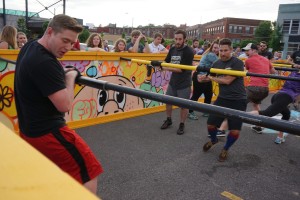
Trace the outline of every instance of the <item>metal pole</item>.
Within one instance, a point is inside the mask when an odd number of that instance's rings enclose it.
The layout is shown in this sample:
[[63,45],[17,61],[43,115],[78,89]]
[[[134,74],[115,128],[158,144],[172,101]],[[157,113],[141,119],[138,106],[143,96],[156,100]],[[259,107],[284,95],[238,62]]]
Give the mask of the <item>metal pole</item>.
[[66,8],[66,0],[63,0],[63,14],[65,14]]
[[104,90],[112,90],[148,99],[154,100],[165,103],[177,106],[202,112],[222,116],[226,118],[242,120],[242,121],[247,123],[269,128],[289,133],[300,136],[300,124],[298,124],[282,120],[274,119],[269,117],[258,115],[249,114],[249,113],[213,105],[200,103],[190,100],[183,99],[162,94],[154,93],[150,92],[119,85],[110,83],[106,81],[99,80],[87,77],[82,76],[78,78],[77,83],[80,84]]
[[3,0],[3,26],[7,25],[6,24],[6,11],[5,0]]
[[28,0],[25,0],[25,11],[26,9],[25,17],[25,21],[26,27],[28,30]]

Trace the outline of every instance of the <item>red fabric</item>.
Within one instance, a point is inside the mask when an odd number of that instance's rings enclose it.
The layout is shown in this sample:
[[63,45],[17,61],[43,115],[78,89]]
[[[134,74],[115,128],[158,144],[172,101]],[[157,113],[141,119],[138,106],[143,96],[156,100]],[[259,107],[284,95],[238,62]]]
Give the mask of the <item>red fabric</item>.
[[[84,162],[80,164],[76,160],[70,153],[66,148],[54,135],[55,134],[51,133],[38,137],[34,138],[28,137],[21,133],[21,137],[30,144],[47,157],[63,170],[74,178],[80,183],[84,183],[89,181],[96,177],[103,172],[101,164],[99,163],[89,147],[77,133],[73,130],[66,126],[59,129],[60,134],[64,139],[66,141],[77,149],[82,156]],[[81,171],[82,166],[86,167],[89,179],[90,180],[82,180]],[[66,147],[70,147],[70,145]]]
[[[262,56],[258,55],[253,55],[245,61],[245,66],[248,71],[248,72],[262,74],[270,74],[270,70],[272,67],[272,65],[270,61],[266,58]],[[269,80],[268,78],[256,77],[251,76],[250,79],[249,85],[247,86],[257,86],[268,87],[269,85]]]
[[74,42],[74,44],[72,50],[80,50],[80,42],[78,39],[75,44]]

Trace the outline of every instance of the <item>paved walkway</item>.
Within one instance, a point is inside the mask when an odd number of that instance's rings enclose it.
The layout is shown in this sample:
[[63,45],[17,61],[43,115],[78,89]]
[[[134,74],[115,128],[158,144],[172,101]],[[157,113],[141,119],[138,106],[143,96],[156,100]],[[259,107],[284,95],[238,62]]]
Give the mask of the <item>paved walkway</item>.
[[[147,200],[165,200],[240,199],[289,200],[300,199],[300,137],[289,135],[286,142],[280,145],[274,144],[275,134],[257,134],[252,132],[248,124],[244,124],[240,138],[230,150],[228,160],[223,163],[218,162],[217,158],[225,142],[225,138],[217,145],[207,153],[202,152],[202,145],[208,140],[206,128],[206,118],[202,117],[201,113],[197,113],[200,119],[195,121],[187,120],[185,134],[181,136],[176,135],[179,122],[179,114],[178,109],[173,112],[173,126],[166,130],[160,130],[160,126],[165,118],[165,113],[159,113],[78,129],[77,132],[86,140],[101,162],[105,171],[100,177],[98,191],[99,196],[104,200]],[[263,102],[262,108],[266,107],[270,101],[270,97]]]

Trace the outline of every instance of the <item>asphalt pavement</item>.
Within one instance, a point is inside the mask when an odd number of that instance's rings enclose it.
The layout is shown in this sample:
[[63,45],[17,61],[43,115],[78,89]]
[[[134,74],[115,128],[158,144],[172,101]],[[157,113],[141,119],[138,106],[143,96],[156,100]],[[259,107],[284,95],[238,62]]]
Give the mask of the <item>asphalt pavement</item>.
[[[219,143],[205,154],[202,150],[203,144],[208,141],[206,125],[207,117],[202,117],[202,113],[196,112],[200,120],[186,120],[185,135],[178,136],[176,132],[179,125],[179,109],[175,109],[173,113],[173,125],[165,130],[159,129],[166,117],[164,112],[82,128],[76,130],[89,145],[102,164],[104,171],[99,180],[98,195],[104,200],[207,200],[243,199],[248,200],[293,200],[300,199],[300,136],[288,135],[285,143],[279,145],[274,143],[277,134],[272,133],[259,134],[252,132],[249,124],[244,124],[239,140],[230,148],[228,160],[222,163],[216,160],[225,142],[225,138],[221,138]],[[270,104],[270,96],[263,101],[262,108]],[[247,109],[251,109],[250,104]]]

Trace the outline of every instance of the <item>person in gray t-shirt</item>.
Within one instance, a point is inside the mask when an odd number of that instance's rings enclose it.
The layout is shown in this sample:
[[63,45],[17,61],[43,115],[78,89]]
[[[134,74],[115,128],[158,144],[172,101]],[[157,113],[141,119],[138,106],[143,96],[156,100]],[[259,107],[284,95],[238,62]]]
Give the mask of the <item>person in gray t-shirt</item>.
[[[208,77],[219,84],[219,94],[214,104],[215,105],[228,108],[242,111],[246,111],[247,104],[246,101],[246,91],[244,86],[243,77],[239,77],[228,75],[220,75],[215,76],[209,75]],[[244,71],[244,65],[242,61],[235,57],[232,57],[232,50],[231,41],[225,37],[224,39],[220,40],[220,46],[219,53],[220,59],[213,63],[212,68],[227,69],[240,71]],[[226,160],[228,155],[228,150],[235,142],[238,138],[242,125],[242,120],[233,119],[228,119],[229,133],[224,147],[222,151],[219,156],[219,161],[222,162]],[[215,144],[218,143],[217,133],[220,126],[224,120],[224,117],[221,117],[213,115],[209,115],[207,122],[207,126],[211,141],[207,142],[203,147],[203,151],[206,152]]]
[[[172,71],[171,78],[167,90],[166,95],[168,95],[188,99],[190,98],[192,81],[191,74],[191,70],[185,70],[177,68],[161,67],[161,70],[165,70]],[[192,65],[194,57],[193,49],[185,44],[186,36],[186,32],[182,30],[175,31],[175,46],[170,49],[166,58],[165,57],[165,62],[175,64]],[[165,129],[172,125],[171,114],[172,116],[172,105],[166,103],[166,111],[167,117],[160,129]],[[188,109],[181,108],[180,117],[180,123],[178,131],[177,129],[177,134],[180,135],[184,134],[184,123],[187,117]]]

